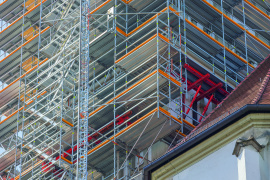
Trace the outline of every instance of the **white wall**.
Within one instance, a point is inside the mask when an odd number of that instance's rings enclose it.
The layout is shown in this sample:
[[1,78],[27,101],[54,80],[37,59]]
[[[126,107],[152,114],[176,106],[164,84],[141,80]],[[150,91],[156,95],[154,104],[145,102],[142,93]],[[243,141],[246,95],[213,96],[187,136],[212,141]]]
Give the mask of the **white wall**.
[[247,146],[243,148],[241,153],[238,158],[238,179],[241,180],[270,180],[269,171],[270,170],[269,165],[269,155],[270,153],[269,148],[269,144],[264,148],[262,149],[260,153],[253,147],[251,146]]
[[237,180],[238,178],[238,171],[237,160],[236,156],[233,156],[232,154],[235,144],[235,140],[205,158],[190,167],[183,171],[173,177],[173,180]]
[[257,151],[256,153],[255,149],[251,146],[243,148],[242,147],[242,151],[238,158],[238,179],[241,180],[259,180],[261,179],[260,172],[260,155]]
[[265,146],[261,151],[262,152],[257,152],[255,148],[251,145],[242,147],[240,153],[238,157],[232,154],[236,141],[233,141],[215,152],[211,154],[195,164],[174,176],[172,180],[270,180],[270,146],[268,142]]
[[[270,145],[268,142],[268,147],[267,145],[261,153],[262,157],[260,160],[261,160],[260,163],[263,164],[263,166],[262,164],[263,168],[261,168],[261,177],[265,179],[270,180]],[[263,159],[263,163],[262,161]]]

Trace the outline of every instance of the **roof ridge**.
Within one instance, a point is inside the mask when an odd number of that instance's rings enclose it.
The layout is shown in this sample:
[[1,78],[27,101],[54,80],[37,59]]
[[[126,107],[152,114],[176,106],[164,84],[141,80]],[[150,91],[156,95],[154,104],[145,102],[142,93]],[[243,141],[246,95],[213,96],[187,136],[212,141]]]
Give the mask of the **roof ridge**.
[[256,97],[254,99],[251,104],[257,104],[260,100],[266,88],[270,78],[270,67],[266,76],[265,76],[263,80],[260,88],[258,92]]

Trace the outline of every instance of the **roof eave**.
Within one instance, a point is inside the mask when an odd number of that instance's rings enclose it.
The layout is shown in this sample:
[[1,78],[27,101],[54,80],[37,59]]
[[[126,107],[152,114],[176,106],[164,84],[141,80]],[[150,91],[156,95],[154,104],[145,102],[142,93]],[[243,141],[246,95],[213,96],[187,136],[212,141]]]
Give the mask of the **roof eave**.
[[270,105],[270,104],[249,104],[244,106],[237,111],[218,122],[201,133],[195,136],[191,139],[185,142],[161,157],[156,160],[150,164],[144,167],[143,172],[144,180],[151,180],[151,176],[152,172],[153,172],[169,162],[180,155],[186,152],[210,137],[236,122],[245,116],[252,113],[269,113]]

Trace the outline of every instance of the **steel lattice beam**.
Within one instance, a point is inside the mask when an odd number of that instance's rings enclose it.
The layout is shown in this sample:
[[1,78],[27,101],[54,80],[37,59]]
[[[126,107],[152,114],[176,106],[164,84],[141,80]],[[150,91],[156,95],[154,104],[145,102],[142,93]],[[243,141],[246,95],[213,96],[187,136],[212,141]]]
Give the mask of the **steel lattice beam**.
[[79,122],[78,127],[78,138],[77,145],[78,149],[77,162],[77,179],[82,180],[87,180],[87,157],[88,143],[87,139],[88,135],[88,116],[89,118],[88,109],[89,87],[89,63],[90,59],[89,54],[89,37],[90,33],[89,28],[88,16],[90,9],[90,2],[87,0],[81,0],[80,7],[80,56],[79,77],[80,75],[79,82],[79,114],[78,118]]

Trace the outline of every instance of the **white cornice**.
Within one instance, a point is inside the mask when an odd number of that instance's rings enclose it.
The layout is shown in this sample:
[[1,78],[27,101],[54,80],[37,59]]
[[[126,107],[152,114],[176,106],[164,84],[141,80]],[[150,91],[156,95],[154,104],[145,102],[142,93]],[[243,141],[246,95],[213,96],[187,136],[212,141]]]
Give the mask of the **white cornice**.
[[171,177],[189,167],[207,156],[212,153],[234,140],[240,137],[243,133],[252,128],[263,128],[270,129],[270,113],[254,113],[246,116],[208,139],[204,141],[195,147],[191,149],[152,173],[152,180],[164,180]]

